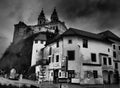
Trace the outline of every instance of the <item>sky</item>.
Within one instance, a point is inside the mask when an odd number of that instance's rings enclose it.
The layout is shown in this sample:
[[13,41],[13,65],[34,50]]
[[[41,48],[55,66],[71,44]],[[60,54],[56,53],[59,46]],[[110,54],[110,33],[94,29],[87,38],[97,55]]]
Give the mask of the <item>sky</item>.
[[120,0],[0,0],[0,56],[3,54],[7,47],[11,44],[13,36],[14,28],[14,24],[16,24],[20,21],[22,21],[26,23],[28,25],[33,25],[37,24],[37,20],[38,16],[39,15],[42,8],[44,9],[45,14],[46,18],[48,18],[49,19],[52,12],[55,7],[56,7],[60,20],[65,22],[68,28],[71,27],[91,32],[96,33],[107,30],[110,30],[117,35],[120,36]]

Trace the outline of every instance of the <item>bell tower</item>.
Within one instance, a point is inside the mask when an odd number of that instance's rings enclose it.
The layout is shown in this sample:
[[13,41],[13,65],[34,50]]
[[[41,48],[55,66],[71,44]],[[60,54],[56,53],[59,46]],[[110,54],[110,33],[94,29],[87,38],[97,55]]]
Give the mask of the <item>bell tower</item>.
[[57,8],[54,8],[53,13],[51,15],[51,22],[55,22],[59,21],[58,15],[56,9]]
[[46,19],[43,9],[43,7],[38,18],[38,25],[41,25],[46,23]]

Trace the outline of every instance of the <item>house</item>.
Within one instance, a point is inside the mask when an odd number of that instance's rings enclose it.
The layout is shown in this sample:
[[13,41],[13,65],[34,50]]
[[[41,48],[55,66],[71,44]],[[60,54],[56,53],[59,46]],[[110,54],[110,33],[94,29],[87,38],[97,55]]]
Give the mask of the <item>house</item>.
[[106,35],[106,33],[107,32],[103,33],[96,34],[84,31],[72,28],[68,28],[70,29],[64,32],[64,33],[57,36],[51,40],[46,42],[46,46],[44,48],[43,53],[44,51],[43,59],[47,59],[49,62],[49,64],[47,66],[47,70],[49,74],[47,74],[48,76],[48,81],[61,82],[67,82],[85,84],[97,84],[110,83],[114,83],[115,78],[114,76],[116,67],[114,66],[116,62],[118,63],[119,62],[114,60],[113,47],[113,45],[117,43],[116,42],[119,44],[120,39],[114,34],[112,32],[108,31],[107,33],[110,34],[112,33],[112,35]]

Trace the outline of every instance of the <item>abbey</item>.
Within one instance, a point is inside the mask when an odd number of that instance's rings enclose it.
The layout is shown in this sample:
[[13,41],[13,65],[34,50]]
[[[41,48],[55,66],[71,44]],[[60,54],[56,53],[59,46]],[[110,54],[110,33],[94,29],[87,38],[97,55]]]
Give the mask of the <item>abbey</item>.
[[110,31],[105,31],[97,34],[78,29],[72,28],[68,28],[66,27],[64,22],[61,22],[58,16],[56,9],[54,9],[52,14],[51,15],[50,21],[46,20],[46,18],[43,9],[42,10],[38,18],[38,24],[33,26],[24,24],[26,23],[20,22],[15,25],[15,29],[14,34],[13,43],[17,43],[23,39],[30,37],[28,36],[36,35],[36,36],[33,41],[32,52],[31,63],[31,67],[35,67],[35,71],[36,77],[40,80],[44,81],[63,82],[75,83],[84,84],[97,84],[114,83],[118,82],[119,78],[120,68],[120,38],[116,35]]

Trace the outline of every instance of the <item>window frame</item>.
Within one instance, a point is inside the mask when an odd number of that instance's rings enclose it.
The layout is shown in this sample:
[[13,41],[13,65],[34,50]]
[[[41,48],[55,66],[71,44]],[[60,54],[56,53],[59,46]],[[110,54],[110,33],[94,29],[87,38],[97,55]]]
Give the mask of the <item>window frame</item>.
[[68,44],[72,44],[72,39],[69,39],[68,42]]
[[88,48],[88,39],[83,39],[83,48]]
[[[75,60],[75,50],[68,50],[67,52],[68,60],[71,60],[69,61]],[[73,53],[71,56],[70,53]],[[71,59],[69,58],[73,58],[74,59]],[[69,56],[70,56],[71,57],[69,57]]]
[[[91,60],[92,62],[97,62],[97,56],[96,53],[91,53]],[[92,55],[95,55],[95,56],[92,56]],[[93,58],[93,57],[95,57]],[[94,58],[95,58],[95,59]]]

